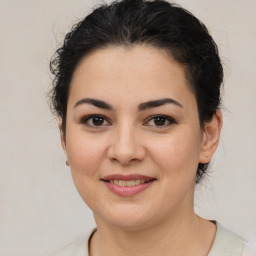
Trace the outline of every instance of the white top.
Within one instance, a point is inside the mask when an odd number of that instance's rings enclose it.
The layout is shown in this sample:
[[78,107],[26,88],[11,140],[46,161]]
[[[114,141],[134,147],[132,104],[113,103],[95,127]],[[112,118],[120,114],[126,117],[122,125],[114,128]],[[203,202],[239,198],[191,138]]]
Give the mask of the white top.
[[[207,256],[256,256],[256,250],[251,248],[246,242],[246,241],[234,233],[224,228],[220,224],[216,223],[217,227],[217,230],[214,242],[210,252]],[[83,237],[70,244],[67,245],[61,249],[52,254],[47,256],[89,256],[88,249],[88,243],[93,233],[88,237]]]

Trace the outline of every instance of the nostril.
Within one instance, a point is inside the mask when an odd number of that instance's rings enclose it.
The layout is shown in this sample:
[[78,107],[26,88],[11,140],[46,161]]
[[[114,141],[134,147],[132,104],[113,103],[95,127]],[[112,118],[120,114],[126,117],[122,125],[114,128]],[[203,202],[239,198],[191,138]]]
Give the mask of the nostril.
[[[122,134],[116,135],[112,140],[110,145],[109,146],[107,153],[108,158],[113,162],[119,162],[120,164],[125,166],[130,164],[131,163],[142,160],[145,156],[145,152],[144,148],[141,143],[141,138],[137,138],[134,133],[135,131],[130,129],[129,131],[125,130],[126,131],[122,131]],[[121,131],[118,132],[121,133]]]

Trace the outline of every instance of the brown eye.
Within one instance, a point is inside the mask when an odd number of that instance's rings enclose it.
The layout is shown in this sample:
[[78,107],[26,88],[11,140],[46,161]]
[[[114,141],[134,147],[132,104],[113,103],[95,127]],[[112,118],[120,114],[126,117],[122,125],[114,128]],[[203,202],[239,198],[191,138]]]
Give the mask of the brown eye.
[[176,124],[177,123],[172,117],[164,115],[157,115],[153,116],[143,125],[147,126],[160,127],[158,128],[169,126],[173,124]]
[[92,115],[90,116],[89,116],[83,119],[82,122],[84,124],[87,126],[92,127],[99,127],[106,126],[110,124],[105,118],[104,116],[96,115]]
[[154,124],[157,126],[164,126],[166,122],[166,118],[164,117],[155,117],[154,120]]
[[93,117],[91,122],[92,122],[94,126],[100,126],[104,124],[104,119],[101,117]]

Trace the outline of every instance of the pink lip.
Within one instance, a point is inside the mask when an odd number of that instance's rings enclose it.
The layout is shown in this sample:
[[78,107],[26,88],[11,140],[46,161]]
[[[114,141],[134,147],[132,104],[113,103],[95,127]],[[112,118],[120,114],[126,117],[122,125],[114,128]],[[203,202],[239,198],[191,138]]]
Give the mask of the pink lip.
[[[110,191],[120,196],[123,196],[128,197],[133,196],[143,191],[152,185],[156,179],[155,178],[136,174],[137,175],[113,175],[105,176],[102,180]],[[144,180],[148,182],[141,184],[129,187],[127,186],[120,186],[109,182],[109,180],[123,180],[127,181],[132,180]]]

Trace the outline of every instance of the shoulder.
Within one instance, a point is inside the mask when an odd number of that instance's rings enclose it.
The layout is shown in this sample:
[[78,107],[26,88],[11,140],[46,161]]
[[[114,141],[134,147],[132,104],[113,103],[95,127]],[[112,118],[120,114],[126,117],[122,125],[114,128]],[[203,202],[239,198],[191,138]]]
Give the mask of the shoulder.
[[256,256],[256,246],[249,243],[245,243],[244,250],[242,256]]
[[85,237],[83,238],[81,238],[63,247],[52,254],[46,256],[86,256],[88,255],[87,250],[87,238]]
[[70,243],[58,250],[51,254],[45,255],[48,256],[88,256],[88,244],[90,239],[95,231],[94,229],[89,236],[87,235],[83,236],[76,240]]
[[[231,231],[225,228],[218,223],[216,223],[217,226],[217,230],[215,239],[211,250],[208,256],[219,256],[223,255],[228,256],[246,256],[245,251],[246,246],[246,242],[243,238]],[[250,254],[247,256],[256,256],[255,254]]]

